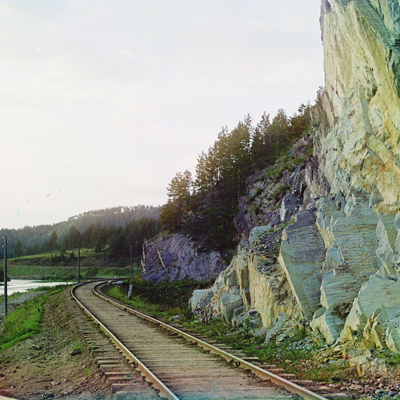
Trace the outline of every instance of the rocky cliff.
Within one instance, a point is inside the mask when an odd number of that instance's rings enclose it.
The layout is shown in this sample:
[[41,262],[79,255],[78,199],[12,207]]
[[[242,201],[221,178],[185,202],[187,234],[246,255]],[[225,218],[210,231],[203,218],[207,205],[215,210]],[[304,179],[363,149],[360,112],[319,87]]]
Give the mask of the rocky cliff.
[[370,0],[338,1],[322,1],[321,25],[324,53],[325,89],[320,107],[314,108],[313,121],[315,128],[315,151],[323,169],[323,173],[331,187],[331,193],[335,194],[341,192],[347,196],[352,190],[359,190],[369,194],[374,193],[376,211],[396,213],[399,209],[400,191],[400,172],[399,168],[400,142],[400,88],[399,84],[400,42],[400,6],[397,0]]
[[222,259],[220,252],[216,251],[211,251],[205,252],[200,249],[198,244],[187,236],[181,233],[168,234],[170,235],[161,234],[149,241],[146,241],[143,246],[143,255],[141,263],[141,267],[142,277],[147,280],[151,280],[155,282],[166,279],[172,280],[181,280],[187,278],[199,281],[205,281],[216,278],[220,272],[224,270],[226,266]]
[[[256,216],[245,212],[243,207],[236,217],[236,224],[242,233],[242,241],[230,266],[218,277],[214,286],[209,291],[195,292],[191,302],[194,309],[212,307],[215,313],[233,324],[239,324],[248,319],[261,321],[266,338],[278,340],[305,324],[324,336],[328,343],[354,343],[355,338],[365,346],[386,347],[395,352],[400,352],[400,74],[400,3],[396,0],[322,0],[320,19],[324,52],[325,86],[324,93],[312,113],[314,154],[303,164],[277,182],[272,182],[270,171],[262,171],[248,179],[248,195],[241,199],[242,205],[251,198],[258,206]],[[278,211],[270,200],[277,191],[284,192],[283,187],[290,187],[291,192],[284,197]]]

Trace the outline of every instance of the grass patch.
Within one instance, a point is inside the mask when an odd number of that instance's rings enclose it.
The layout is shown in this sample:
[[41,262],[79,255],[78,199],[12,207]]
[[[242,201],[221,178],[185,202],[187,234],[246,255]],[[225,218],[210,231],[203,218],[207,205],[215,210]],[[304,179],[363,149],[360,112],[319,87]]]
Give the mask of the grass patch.
[[258,357],[266,364],[278,364],[284,368],[286,373],[293,373],[300,379],[310,379],[314,381],[327,382],[341,382],[349,379],[349,375],[356,378],[356,373],[350,369],[349,361],[340,360],[331,365],[321,367],[320,363],[315,363],[314,358],[319,352],[320,346],[314,346],[313,350],[303,350],[295,349],[289,344],[303,340],[306,336],[305,331],[298,331],[297,335],[291,338],[288,338],[279,343],[272,341],[266,344],[264,342],[265,336],[254,337],[247,326],[241,329],[234,328],[223,321],[219,319],[213,319],[209,324],[203,324],[198,321],[183,322],[184,326],[193,330],[198,333],[212,338],[235,349],[243,351],[247,356]]
[[285,186],[281,186],[274,192],[270,193],[270,198],[274,200],[275,203],[279,202],[285,195],[291,191],[291,189],[289,185],[283,185]]
[[250,207],[251,213],[255,216],[257,216],[261,211],[261,207],[258,203],[257,205],[252,204],[251,209]]
[[166,307],[163,305],[153,304],[146,299],[139,296],[134,296],[130,300],[125,292],[118,286],[113,286],[110,290],[106,291],[107,295],[135,309],[140,310],[153,316],[165,318],[175,315],[180,314],[181,310],[179,307]]
[[51,291],[45,295],[39,296],[23,304],[21,307],[7,315],[3,323],[3,328],[0,337],[0,352],[23,340],[33,336],[40,332],[42,328],[41,323],[44,310],[44,304],[49,298],[58,294],[65,289],[65,286],[56,286],[58,287],[53,287]]
[[[123,285],[119,286],[114,286],[106,293],[111,297],[134,308],[139,309],[155,316],[166,318],[180,314],[186,319],[190,319],[192,315],[189,308],[188,301],[195,289],[203,289],[212,285],[213,281],[201,282],[197,282],[193,280],[185,280],[170,282],[167,280],[154,283],[151,281],[144,281],[139,276],[125,280]],[[133,287],[131,300],[128,297],[128,292],[130,283]]]
[[[77,267],[78,263],[77,250],[64,252],[62,256],[59,251],[51,253],[45,253],[9,259],[9,271],[8,275],[16,279],[39,279],[49,281],[73,281],[77,279]],[[109,257],[105,251],[98,253],[93,249],[82,248],[80,253],[81,269],[81,277],[88,277],[93,278],[97,277],[112,278],[116,275],[121,278],[130,277],[130,257],[127,255],[117,258]],[[134,269],[140,270],[141,255],[132,259]]]
[[153,304],[157,304],[161,306],[172,307],[182,307],[182,305],[187,305],[189,299],[195,289],[203,289],[212,286],[214,279],[206,282],[198,282],[192,279],[186,279],[174,281],[164,280],[155,283],[150,280],[146,281],[139,277],[131,279],[127,279],[121,287],[124,293],[128,294],[129,285],[132,285],[132,295],[141,297],[146,299]]
[[[279,157],[278,161],[278,166],[274,168],[267,171],[266,174],[267,177],[272,177],[275,182],[279,181],[282,178],[284,171],[288,171],[289,174],[295,170],[298,165],[304,164],[307,158],[303,157],[295,158],[286,154]],[[312,146],[311,148],[311,154],[312,152]]]

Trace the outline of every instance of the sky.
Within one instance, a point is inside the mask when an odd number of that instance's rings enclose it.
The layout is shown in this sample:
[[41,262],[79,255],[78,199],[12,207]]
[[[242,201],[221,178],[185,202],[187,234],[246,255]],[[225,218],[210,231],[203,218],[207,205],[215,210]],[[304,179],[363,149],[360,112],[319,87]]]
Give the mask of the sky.
[[88,0],[5,0],[0,3],[0,229],[58,223],[82,212],[119,206],[162,205],[167,201],[167,186],[176,173],[189,169],[193,174],[198,155],[212,146],[223,126],[231,130],[250,113],[256,125],[265,111],[273,117],[281,107],[292,116],[301,104],[315,101],[317,88],[323,84],[323,59],[319,20],[320,2],[315,0],[153,0],[100,1]]

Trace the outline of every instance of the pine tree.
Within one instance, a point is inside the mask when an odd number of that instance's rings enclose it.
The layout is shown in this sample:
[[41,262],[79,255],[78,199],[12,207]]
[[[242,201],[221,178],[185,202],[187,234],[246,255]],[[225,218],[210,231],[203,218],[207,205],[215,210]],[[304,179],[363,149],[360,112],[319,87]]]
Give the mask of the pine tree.
[[18,240],[15,247],[15,257],[21,257],[23,254],[22,245],[20,241]]
[[48,248],[51,252],[57,248],[57,235],[55,230],[53,230],[53,232],[48,243]]

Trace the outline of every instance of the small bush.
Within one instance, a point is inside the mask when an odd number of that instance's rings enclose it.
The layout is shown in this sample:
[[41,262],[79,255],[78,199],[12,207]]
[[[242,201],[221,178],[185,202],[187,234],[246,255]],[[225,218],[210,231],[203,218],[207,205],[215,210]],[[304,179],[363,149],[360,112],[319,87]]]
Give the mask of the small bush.
[[260,212],[261,210],[261,206],[259,205],[253,205],[251,209],[251,210],[253,214],[253,215],[257,216]]
[[213,283],[211,281],[203,282],[199,282],[187,279],[183,280],[170,282],[169,280],[165,280],[154,283],[151,281],[145,281],[139,276],[125,280],[122,289],[124,293],[127,293],[131,283],[132,287],[132,296],[138,296],[146,299],[153,304],[158,304],[170,307],[175,307],[179,306],[183,303],[187,303],[192,294],[195,289],[202,289],[206,287],[210,287]]
[[97,275],[98,271],[98,268],[94,267],[89,267],[86,272],[85,275],[86,278],[93,278]]
[[258,175],[254,180],[256,182],[262,181],[264,179],[264,175],[262,174]]
[[279,187],[275,192],[270,193],[270,198],[272,198],[273,199],[275,203],[279,202],[286,194],[290,192],[291,189],[289,185]]
[[227,267],[230,263],[235,253],[236,252],[232,249],[227,249],[222,256],[222,258],[226,266],[227,264]]

